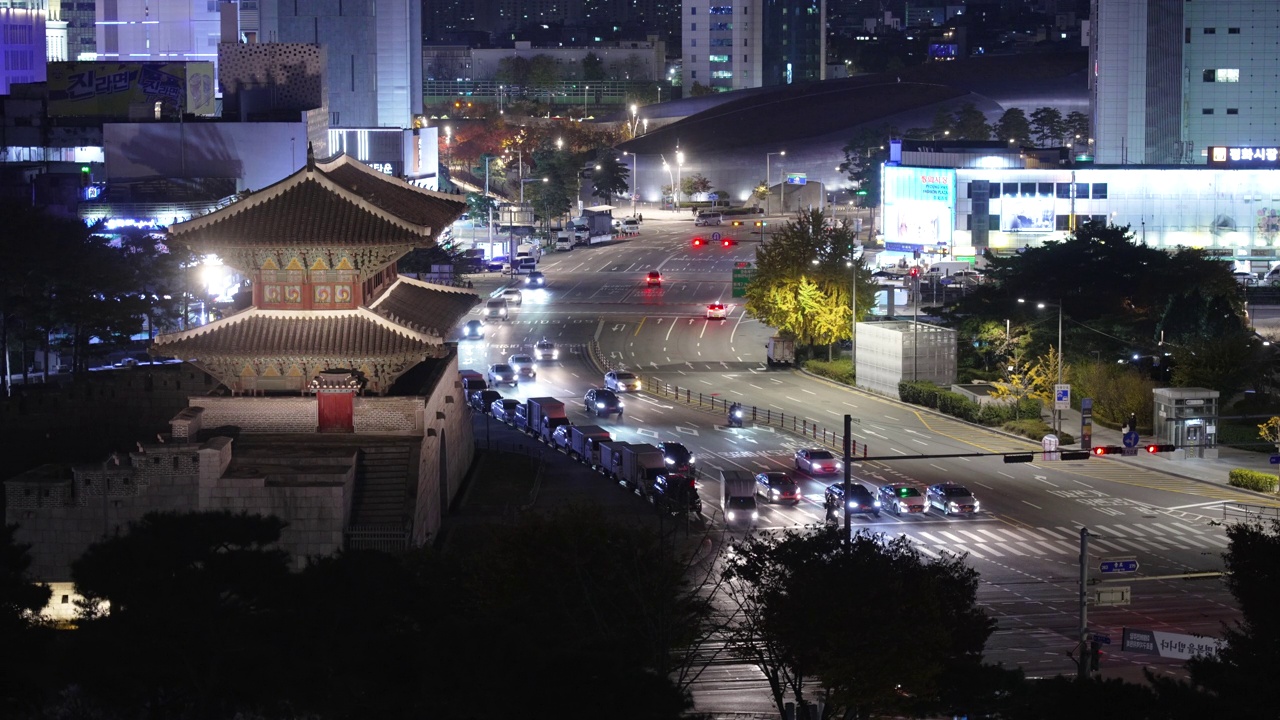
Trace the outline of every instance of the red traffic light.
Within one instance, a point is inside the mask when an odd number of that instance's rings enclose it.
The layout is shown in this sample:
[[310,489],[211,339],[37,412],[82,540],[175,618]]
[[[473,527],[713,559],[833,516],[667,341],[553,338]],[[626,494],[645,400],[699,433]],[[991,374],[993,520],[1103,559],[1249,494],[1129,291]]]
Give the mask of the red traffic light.
[[728,247],[734,244],[734,240],[727,238],[726,238],[722,240],[722,244],[724,247]]
[[1150,453],[1171,452],[1177,449],[1176,445],[1168,444],[1151,444],[1146,447],[1147,452]]
[[917,277],[919,274],[919,267],[912,267],[909,271],[910,277]]
[[1123,453],[1123,448],[1119,446],[1099,446],[1092,449],[1093,454],[1098,455],[1121,454]]
[[695,237],[692,242],[695,247],[701,246],[703,243],[703,239],[699,237]]

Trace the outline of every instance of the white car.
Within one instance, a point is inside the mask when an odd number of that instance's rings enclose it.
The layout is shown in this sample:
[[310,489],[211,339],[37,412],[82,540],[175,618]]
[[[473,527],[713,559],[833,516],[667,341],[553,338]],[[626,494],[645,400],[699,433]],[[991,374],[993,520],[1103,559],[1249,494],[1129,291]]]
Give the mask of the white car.
[[513,354],[508,359],[508,363],[515,371],[518,377],[522,379],[536,380],[536,372],[535,361],[532,356],[525,354]]
[[508,304],[518,306],[522,305],[523,294],[522,294],[521,290],[514,288],[505,288],[501,294],[501,298],[507,301]]
[[727,306],[721,303],[712,303],[707,306],[706,311],[706,319],[727,319]]
[[882,506],[898,515],[905,513],[926,513],[928,508],[924,495],[915,487],[903,484],[891,484],[880,487],[879,496]]
[[558,360],[559,353],[555,343],[544,338],[535,344],[533,354],[536,360],[541,361],[551,361]]
[[622,371],[610,371],[604,375],[604,384],[605,388],[619,392],[639,392],[642,388],[642,381],[638,376],[630,372]]
[[501,384],[508,384],[514,387],[518,385],[519,377],[515,370],[511,365],[503,363],[495,364],[489,366],[487,377],[489,385],[496,387]]
[[942,511],[944,515],[961,514],[973,514],[980,511],[980,504],[976,497],[966,488],[960,485],[952,483],[941,483],[928,488],[925,494],[927,503],[931,507],[935,507]]
[[834,474],[840,472],[843,468],[843,464],[830,451],[823,449],[800,449],[795,452],[795,466],[797,470],[802,470],[811,475],[828,474]]

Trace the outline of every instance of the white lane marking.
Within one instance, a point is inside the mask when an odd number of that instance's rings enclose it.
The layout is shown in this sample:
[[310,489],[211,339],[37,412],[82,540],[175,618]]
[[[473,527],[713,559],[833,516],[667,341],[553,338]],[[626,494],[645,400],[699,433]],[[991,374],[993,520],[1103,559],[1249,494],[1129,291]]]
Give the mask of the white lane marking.
[[926,532],[920,531],[919,535],[929,540],[929,542],[936,544],[944,544],[944,541],[938,539],[934,536]]
[[[1158,523],[1152,523],[1153,526],[1158,527],[1167,531],[1175,535],[1184,536],[1183,534],[1172,528]],[[1192,529],[1195,534],[1200,534],[1200,531]]]
[[946,468],[944,468],[936,464],[932,463],[930,463],[931,466],[941,471],[946,472]]
[[960,533],[972,538],[977,542],[985,543],[986,539],[972,532],[965,530],[956,530]]
[[965,554],[969,554],[975,557],[982,559],[986,559],[985,556],[961,544],[957,544],[956,548]]
[[1037,555],[1041,556],[1045,555],[1045,552],[1040,550],[1032,545],[1024,542],[1017,543],[1017,544],[1034,553]]
[[943,535],[949,539],[953,542],[959,544],[967,542],[967,541],[949,532],[945,531],[939,531],[939,534]]
[[1128,551],[1130,548],[1118,545],[1112,542],[1098,538],[1092,536],[1090,542],[1118,551]]
[[1027,501],[1023,500],[1022,502],[1038,510],[1039,510],[1043,509],[1041,507]]
[[996,473],[1010,479],[1014,479],[1014,477],[1013,476],[1003,472],[999,471]]
[[1192,508],[1205,507],[1224,504],[1223,501],[1213,501],[1209,502],[1175,506],[1164,508],[1167,510],[1178,510]]
[[1038,544],[1048,548],[1048,549],[1059,554],[1071,554],[1071,550],[1063,548],[1055,544],[1041,540]]
[[[1094,525],[1095,529],[1109,535],[1115,535],[1121,537],[1121,538],[1126,537],[1131,534],[1131,533],[1119,530],[1112,529],[1112,527],[1101,525]],[[1132,533],[1136,535],[1138,533]]]

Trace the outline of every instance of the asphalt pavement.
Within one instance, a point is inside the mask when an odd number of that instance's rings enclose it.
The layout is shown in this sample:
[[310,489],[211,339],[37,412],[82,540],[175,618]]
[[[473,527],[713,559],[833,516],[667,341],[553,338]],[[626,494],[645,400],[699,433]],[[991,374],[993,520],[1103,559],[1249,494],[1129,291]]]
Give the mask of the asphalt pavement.
[[[802,528],[824,522],[822,490],[837,477],[810,477],[794,468],[794,452],[815,445],[812,439],[763,422],[730,429],[705,399],[735,400],[763,412],[785,414],[807,428],[840,429],[845,413],[857,418],[853,436],[871,459],[853,465],[854,478],[874,491],[891,482],[923,487],[942,482],[962,483],[981,498],[981,511],[969,517],[935,513],[854,517],[856,530],[904,537],[924,556],[963,555],[982,575],[978,600],[1000,624],[987,649],[987,658],[1041,676],[1075,672],[1071,653],[1078,639],[1080,530],[1089,529],[1089,628],[1114,643],[1101,668],[1104,675],[1138,679],[1144,666],[1178,677],[1183,673],[1180,660],[1119,651],[1121,629],[1127,627],[1216,636],[1237,612],[1218,576],[1227,542],[1222,517],[1224,504],[1276,505],[1275,500],[1224,484],[1229,467],[1265,467],[1266,456],[1249,457],[1223,447],[1219,460],[1175,461],[1156,455],[1092,457],[1084,461],[1005,464],[1000,454],[1035,450],[1033,442],[793,371],[770,370],[764,363],[764,344],[771,331],[748,317],[730,294],[733,265],[755,258],[749,238],[728,247],[691,244],[706,228],[694,228],[691,216],[664,218],[647,211],[641,235],[611,244],[545,254],[540,267],[550,281],[545,289],[528,292],[508,322],[489,324],[484,340],[459,342],[460,367],[482,370],[544,337],[562,345],[561,360],[541,367],[536,380],[502,392],[521,398],[548,395],[566,401],[572,422],[600,424],[620,440],[651,443],[678,439],[696,453],[706,523],[720,525],[719,470],[786,471],[796,476],[804,497],[795,505],[764,505],[758,529]],[[593,344],[606,364],[635,371],[646,380],[682,387],[704,407],[648,392],[627,395],[625,419],[596,420],[580,402],[585,390],[602,382]],[[699,711],[767,712],[771,705],[759,674],[739,664],[717,662],[693,688]],[[1140,568],[1121,576],[1100,573],[1103,560],[1132,556]],[[473,278],[479,292],[496,292],[513,280],[496,274]],[[1098,589],[1129,587],[1128,605],[1111,605]],[[715,300],[730,304],[727,319],[707,319],[704,307]],[[1095,427],[1095,444],[1121,444],[1112,431]],[[648,287],[644,276],[654,269],[664,274],[662,287]],[[1066,415],[1064,426],[1078,425],[1078,418]],[[561,455],[548,463],[573,462]]]

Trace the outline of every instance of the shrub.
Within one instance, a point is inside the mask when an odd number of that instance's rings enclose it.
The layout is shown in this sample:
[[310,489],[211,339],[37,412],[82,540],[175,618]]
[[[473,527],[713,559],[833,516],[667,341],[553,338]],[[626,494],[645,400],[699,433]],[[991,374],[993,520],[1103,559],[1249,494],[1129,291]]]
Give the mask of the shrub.
[[938,408],[938,401],[937,396],[944,390],[934,383],[926,381],[903,381],[898,384],[900,399],[905,402],[932,408]]
[[849,361],[830,361],[814,359],[805,362],[803,366],[806,371],[847,385],[855,385],[856,376]]
[[[1024,419],[1007,422],[1003,425],[1002,430],[1034,440],[1039,441],[1046,435],[1053,434],[1052,427],[1039,418],[1034,419]],[[1057,434],[1061,446],[1074,444],[1077,440],[1071,435],[1064,431]]]
[[1272,493],[1276,492],[1278,480],[1276,475],[1240,468],[1229,471],[1229,485],[1261,492]]

